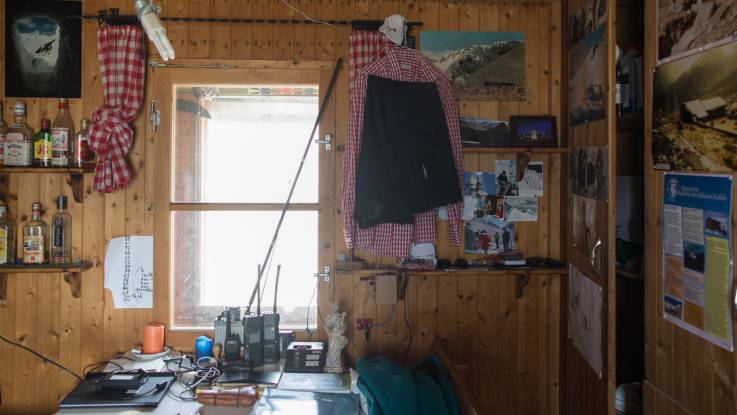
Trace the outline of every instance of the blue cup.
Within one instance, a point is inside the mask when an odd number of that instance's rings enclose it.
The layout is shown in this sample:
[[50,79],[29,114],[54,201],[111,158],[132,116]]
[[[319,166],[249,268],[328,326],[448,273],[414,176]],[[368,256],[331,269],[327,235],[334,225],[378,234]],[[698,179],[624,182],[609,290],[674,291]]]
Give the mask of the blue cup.
[[195,355],[197,360],[203,357],[213,357],[213,350],[212,352],[213,344],[213,340],[206,336],[203,335],[196,338],[195,343]]

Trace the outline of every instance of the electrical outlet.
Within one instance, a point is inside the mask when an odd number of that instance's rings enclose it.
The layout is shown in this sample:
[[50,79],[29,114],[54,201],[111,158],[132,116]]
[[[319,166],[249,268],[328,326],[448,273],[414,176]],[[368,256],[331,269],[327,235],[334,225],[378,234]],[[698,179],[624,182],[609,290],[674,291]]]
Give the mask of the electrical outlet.
[[370,330],[373,325],[373,323],[372,319],[368,318],[357,318],[356,321],[356,329],[360,331],[363,330]]

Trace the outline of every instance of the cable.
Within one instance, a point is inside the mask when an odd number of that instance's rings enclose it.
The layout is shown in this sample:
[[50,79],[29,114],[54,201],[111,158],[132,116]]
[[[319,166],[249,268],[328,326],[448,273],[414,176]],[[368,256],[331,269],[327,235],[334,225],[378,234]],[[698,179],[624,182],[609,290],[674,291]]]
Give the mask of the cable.
[[331,98],[333,89],[339,72],[342,66],[343,59],[339,57],[337,59],[324,96],[319,108],[318,113],[313,126],[291,186],[289,193],[282,207],[280,216],[278,221],[263,263],[261,265],[261,271],[257,283],[252,292],[245,312],[249,314],[252,305],[260,285],[260,277],[270,258],[279,235],[280,230],[292,198],[302,170],[305,163],[315,135],[316,134],[323,115]]
[[[311,330],[309,327],[309,314],[311,306],[312,303],[315,296],[315,294],[319,285],[319,278],[317,278],[317,282],[311,296],[307,307],[306,318],[306,332],[310,334],[311,336]],[[319,311],[319,306],[318,309]]]
[[117,366],[120,370],[124,370],[124,368],[119,364],[113,361],[99,361],[101,362],[97,362],[89,364],[84,367],[82,372],[82,376],[85,377],[95,369],[96,369],[103,365],[111,364]]
[[[191,402],[196,401],[196,392],[189,387],[186,382],[178,379],[174,381],[174,382],[168,392],[170,396],[180,401],[185,402]],[[178,383],[180,383],[184,389],[178,393],[174,393],[172,389]],[[187,398],[182,396],[184,393],[189,393],[193,395]]]
[[280,0],[284,5],[303,16],[306,19],[312,22],[326,25],[335,29],[338,29],[338,27],[328,22],[316,19],[309,16],[301,10],[291,4],[286,0]]
[[46,363],[50,363],[55,366],[65,371],[81,381],[83,378],[70,369],[54,361],[27,347],[23,345],[10,340],[0,335],[0,339],[7,343],[20,348],[36,356]]
[[371,329],[381,327],[386,325],[393,320],[396,314],[396,304],[392,304],[392,310],[390,314],[383,322],[376,324],[371,325]]

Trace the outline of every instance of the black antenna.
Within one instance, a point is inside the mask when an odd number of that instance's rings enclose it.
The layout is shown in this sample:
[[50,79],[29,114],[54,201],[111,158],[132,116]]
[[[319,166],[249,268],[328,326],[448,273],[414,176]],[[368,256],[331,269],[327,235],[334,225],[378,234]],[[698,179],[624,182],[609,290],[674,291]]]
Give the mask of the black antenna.
[[281,265],[279,264],[277,268],[277,274],[276,274],[274,298],[273,309],[273,314],[277,314],[277,299],[278,287]]
[[257,287],[258,292],[257,293],[257,316],[260,316],[261,296],[261,285],[260,287],[261,278],[262,274],[260,265],[257,265],[258,270]]
[[[297,184],[315,135],[318,129],[320,122],[330,100],[335,82],[342,65],[343,60],[339,57],[335,62],[335,66],[322,101],[308,141],[296,173],[294,178],[287,198],[282,207],[281,213],[265,257],[262,266],[259,270],[259,282],[263,270],[264,270],[269,262],[288,208],[290,204],[293,193]],[[254,288],[247,306],[249,312],[259,288],[258,286]]]

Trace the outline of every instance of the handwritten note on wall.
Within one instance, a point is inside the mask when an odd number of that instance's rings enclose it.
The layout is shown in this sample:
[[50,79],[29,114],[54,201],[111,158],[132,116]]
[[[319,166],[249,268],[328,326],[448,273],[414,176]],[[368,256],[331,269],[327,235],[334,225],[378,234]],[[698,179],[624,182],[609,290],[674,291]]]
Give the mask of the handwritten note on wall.
[[153,236],[125,236],[112,239],[108,244],[106,252],[104,268],[104,287],[111,291],[115,308],[152,308],[153,304]]

